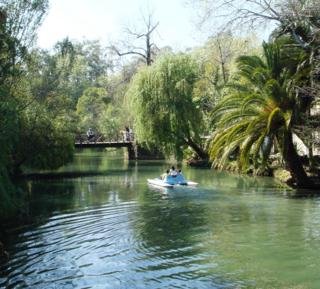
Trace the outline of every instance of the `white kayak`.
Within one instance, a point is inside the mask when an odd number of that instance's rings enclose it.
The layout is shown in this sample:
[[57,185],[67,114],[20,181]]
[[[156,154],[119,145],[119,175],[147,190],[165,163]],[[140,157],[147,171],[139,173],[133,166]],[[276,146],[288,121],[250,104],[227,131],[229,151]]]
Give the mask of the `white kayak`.
[[184,178],[180,173],[179,175],[173,176],[170,175],[165,177],[164,179],[159,178],[149,179],[147,180],[149,184],[156,186],[164,187],[168,188],[172,188],[176,186],[195,186],[199,184],[197,183],[192,181],[188,181],[184,179]]

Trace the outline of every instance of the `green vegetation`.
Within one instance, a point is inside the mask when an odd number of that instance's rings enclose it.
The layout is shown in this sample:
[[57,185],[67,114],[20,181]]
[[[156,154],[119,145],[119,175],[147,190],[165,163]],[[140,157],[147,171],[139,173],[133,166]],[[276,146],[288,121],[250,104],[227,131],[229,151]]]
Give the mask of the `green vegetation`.
[[[318,114],[312,111],[318,100],[320,61],[319,17],[312,1],[303,6],[297,3],[288,9],[300,8],[293,13],[285,14],[283,9],[274,18],[277,25],[268,44],[257,45],[254,37],[246,38],[235,37],[231,32],[217,34],[202,46],[187,53],[173,53],[170,48],[148,50],[151,58],[147,62],[137,54],[123,65],[119,65],[112,53],[119,50],[105,48],[97,41],[72,42],[68,39],[61,40],[49,52],[34,47],[35,36],[48,8],[48,0],[26,1],[1,1],[0,12],[0,151],[0,210],[13,204],[12,198],[17,190],[13,185],[13,180],[26,169],[55,169],[71,160],[73,155],[74,138],[91,127],[98,133],[109,139],[119,139],[124,126],[133,128],[138,144],[161,151],[167,156],[181,160],[192,155],[193,159],[211,161],[216,169],[230,168],[246,173],[269,174],[272,170],[271,154],[279,152],[285,168],[289,170],[296,187],[314,187],[308,174],[317,170],[317,164],[312,149],[319,120]],[[310,149],[307,158],[309,162],[302,162],[292,137],[297,137]],[[260,19],[266,19],[276,11],[269,5]],[[146,34],[150,45],[151,35],[158,23]],[[244,20],[255,14],[250,10]]]
[[[19,148],[20,135],[25,132],[21,131],[24,124],[22,115],[25,114],[24,100],[28,89],[21,85],[25,68],[23,64],[27,61],[26,45],[32,42],[35,30],[41,21],[44,12],[47,5],[47,1],[11,1],[5,7],[1,6],[0,13],[0,65],[1,69],[0,78],[0,129],[1,133],[0,140],[0,196],[1,200],[0,205],[0,213],[5,216],[15,210],[12,198],[16,190],[12,185],[11,178],[15,171],[15,159],[17,154],[20,153]],[[30,23],[25,29],[22,24]],[[17,25],[19,22],[21,26]]]
[[168,55],[158,58],[153,65],[140,70],[134,78],[128,93],[134,104],[135,120],[134,126],[136,131],[137,137],[140,141],[145,142],[148,146],[160,148],[168,156],[173,155],[178,159],[182,159],[183,153],[182,148],[189,146],[201,157],[206,157],[206,153],[201,145],[200,134],[203,124],[200,108],[199,110],[192,98],[194,86],[198,78],[197,66],[193,59],[187,55],[179,54],[177,55]]
[[304,187],[311,186],[295,148],[292,139],[293,127],[298,118],[300,112],[299,103],[294,92],[294,76],[286,67],[282,60],[280,47],[276,44],[269,44],[263,43],[264,59],[257,56],[242,56],[238,58],[237,80],[235,80],[228,94],[216,107],[213,112],[216,128],[210,151],[214,164],[218,167],[224,167],[229,160],[229,156],[238,150],[238,164],[241,171],[248,171],[251,159],[255,170],[265,167],[270,154],[271,145],[278,146],[284,161],[298,185]]

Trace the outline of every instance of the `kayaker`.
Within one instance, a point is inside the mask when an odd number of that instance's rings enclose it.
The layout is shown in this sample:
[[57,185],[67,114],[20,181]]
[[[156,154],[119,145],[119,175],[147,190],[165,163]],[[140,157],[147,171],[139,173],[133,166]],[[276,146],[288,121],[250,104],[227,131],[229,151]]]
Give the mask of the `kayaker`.
[[165,174],[164,172],[161,176],[161,179],[164,180],[169,174],[169,170],[167,170]]
[[170,175],[174,177],[177,176],[178,172],[176,170],[174,166],[172,166],[170,170]]
[[87,132],[87,139],[89,142],[93,139],[95,135],[92,129],[93,128],[89,128]]
[[177,175],[182,177],[183,179],[184,177],[180,168],[178,171],[178,174]]

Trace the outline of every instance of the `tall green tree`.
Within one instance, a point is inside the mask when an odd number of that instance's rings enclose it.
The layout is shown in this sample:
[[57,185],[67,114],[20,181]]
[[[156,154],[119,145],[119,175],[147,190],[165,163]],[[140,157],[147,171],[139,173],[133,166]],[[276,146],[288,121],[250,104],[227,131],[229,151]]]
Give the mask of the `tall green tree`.
[[239,78],[229,93],[215,109],[213,113],[216,129],[210,149],[210,155],[214,165],[221,168],[226,165],[230,156],[239,149],[238,165],[240,170],[246,171],[252,162],[256,168],[265,165],[269,153],[264,148],[268,141],[278,145],[284,161],[298,187],[312,187],[312,183],[305,172],[292,140],[293,126],[298,119],[299,109],[299,104],[293,91],[292,82],[293,74],[283,65],[280,48],[276,44],[263,44],[264,57],[252,56],[243,56],[238,59],[238,73]]
[[183,54],[170,54],[157,59],[153,65],[142,69],[137,73],[133,80],[130,88],[128,94],[134,104],[135,120],[135,130],[137,137],[140,142],[145,142],[149,145],[158,147],[167,155],[174,155],[177,159],[181,159],[183,155],[183,149],[189,146],[202,158],[206,158],[206,153],[201,144],[200,136],[202,128],[202,114],[193,101],[193,89],[198,76],[198,68],[195,62],[189,55]]
[[254,37],[236,37],[229,32],[227,33],[222,33],[209,39],[204,45],[195,49],[192,53],[200,68],[200,73],[193,92],[193,98],[203,113],[207,134],[208,136],[211,130],[210,123],[210,115],[215,106],[222,97],[228,84],[230,78],[234,72],[236,67],[235,63],[237,58],[241,55],[251,54],[257,52],[261,48],[257,44]]
[[18,96],[20,94],[18,88],[21,77],[25,72],[25,66],[27,58],[27,46],[33,42],[36,30],[43,18],[48,2],[47,0],[41,1],[6,1],[4,0],[0,2],[0,95],[0,132],[1,130],[0,142],[0,217],[6,217],[9,211],[14,208],[13,203],[13,196],[15,191],[11,179],[14,169],[14,162],[13,157],[16,153],[16,148],[19,142],[20,127],[21,121],[20,115],[22,107],[20,104]]
[[108,98],[106,89],[102,88],[92,87],[88,87],[83,94],[79,99],[77,105],[77,113],[79,117],[80,121],[80,130],[85,131],[90,127],[97,131],[98,129],[99,118],[102,116],[103,111],[105,111],[107,105],[111,100]]
[[48,9],[49,4],[49,0],[30,0],[26,1],[16,0],[0,0],[0,8],[6,20],[6,29],[8,33],[18,42],[21,47],[27,48],[33,45],[36,38],[36,33],[38,28],[41,24],[45,16]]

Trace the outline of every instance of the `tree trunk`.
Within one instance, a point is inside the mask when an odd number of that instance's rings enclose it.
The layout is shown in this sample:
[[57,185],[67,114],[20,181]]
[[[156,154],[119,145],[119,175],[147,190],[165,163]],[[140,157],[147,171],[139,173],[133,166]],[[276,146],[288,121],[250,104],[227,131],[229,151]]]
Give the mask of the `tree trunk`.
[[152,64],[151,53],[150,35],[151,34],[147,34],[146,39],[146,62],[147,66],[150,66]]
[[218,45],[218,47],[220,55],[220,60],[222,72],[224,83],[225,84],[227,83],[227,79],[225,65],[225,60],[223,56],[221,44],[219,38],[217,39]]
[[307,175],[303,167],[302,163],[298,154],[294,146],[292,138],[292,133],[287,131],[284,135],[284,139],[282,151],[283,155],[283,158],[288,169],[298,188],[310,188],[314,187],[314,183],[311,180]]
[[196,143],[190,138],[185,142],[196,152],[196,154],[203,160],[207,160],[209,157],[207,152],[200,146]]

